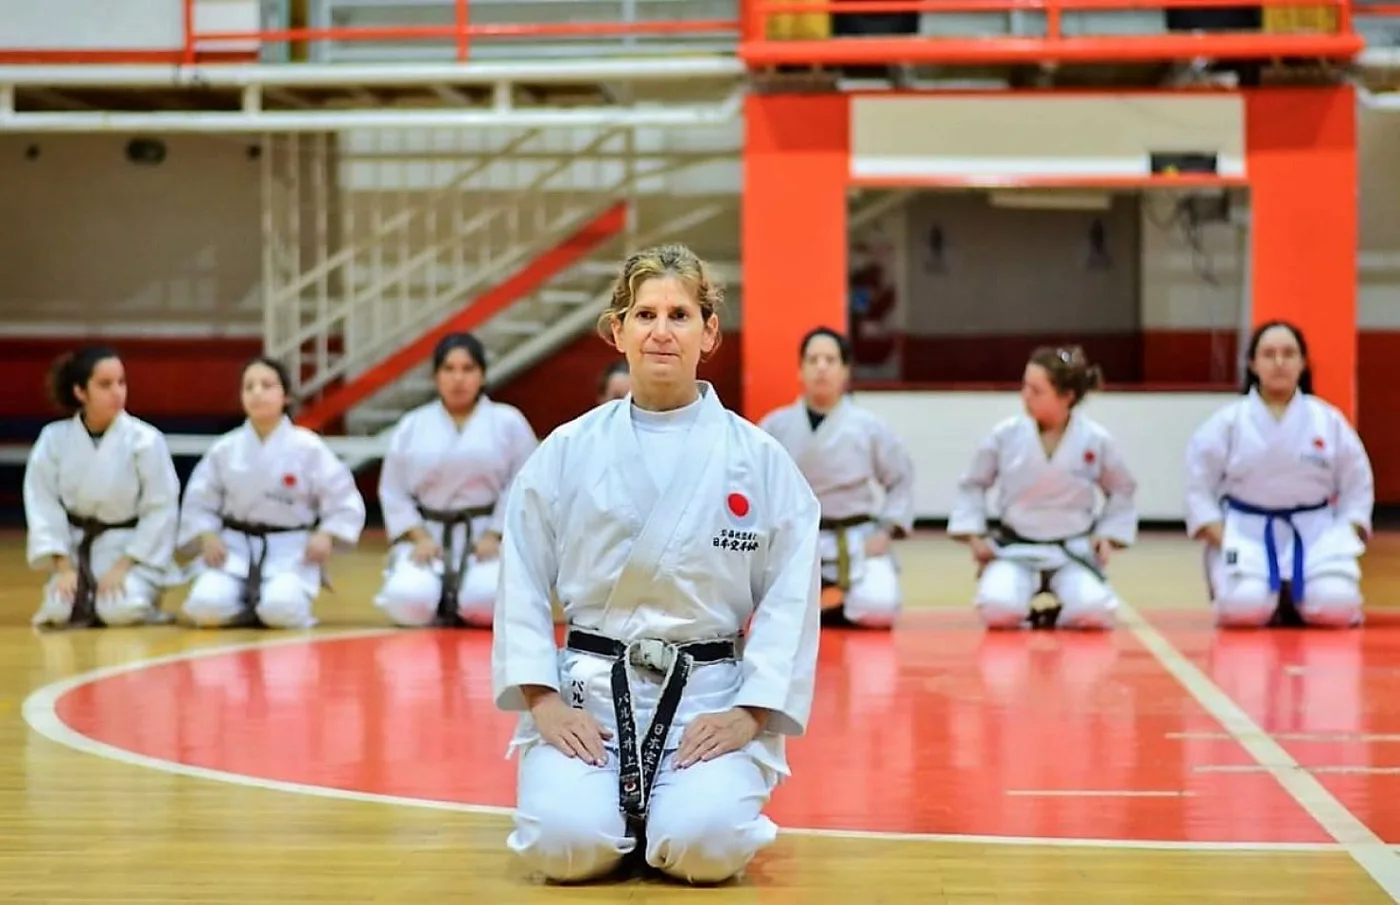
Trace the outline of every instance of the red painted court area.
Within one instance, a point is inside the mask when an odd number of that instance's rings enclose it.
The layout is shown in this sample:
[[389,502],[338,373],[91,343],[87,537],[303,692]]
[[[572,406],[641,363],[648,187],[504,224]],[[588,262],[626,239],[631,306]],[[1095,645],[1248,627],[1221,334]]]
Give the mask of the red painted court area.
[[[825,634],[812,732],[789,746],[795,776],[778,791],[769,813],[784,827],[882,832],[1205,842],[1323,843],[1333,841],[1126,628],[1107,635],[983,632],[967,614],[915,614],[894,635],[832,630]],[[259,778],[393,796],[506,807],[513,803],[515,765],[503,757],[514,719],[492,708],[488,634],[424,631],[276,646],[157,665],[83,685],[61,698],[57,715],[74,730],[110,745],[154,758]],[[1159,631],[1280,742],[1348,808],[1388,842],[1400,841],[1400,812],[1385,806],[1400,794],[1400,666],[1400,624],[1374,624],[1361,631],[1220,633],[1196,613],[1154,615]]]

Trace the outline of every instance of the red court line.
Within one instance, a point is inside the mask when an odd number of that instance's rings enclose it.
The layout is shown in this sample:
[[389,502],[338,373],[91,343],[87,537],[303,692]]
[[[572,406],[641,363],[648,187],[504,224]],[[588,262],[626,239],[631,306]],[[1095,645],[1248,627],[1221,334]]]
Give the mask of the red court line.
[[1371,617],[1365,629],[1344,631],[1310,630],[1216,631],[1200,620],[1150,617],[1159,631],[1241,707],[1342,804],[1386,843],[1400,843],[1400,811],[1392,804],[1400,798],[1400,618],[1384,613]]
[[[838,631],[825,635],[811,733],[789,747],[795,775],[777,794],[769,813],[783,826],[879,832],[1207,842],[1332,842],[1268,774],[1204,774],[1191,769],[1201,764],[1254,764],[1230,739],[1191,742],[1168,738],[1169,733],[1218,731],[1219,727],[1128,632],[1095,635],[1071,633],[985,633],[962,612],[952,616],[920,614],[894,634]],[[514,803],[514,764],[503,757],[514,720],[491,706],[488,634],[422,631],[256,649],[167,663],[95,681],[65,694],[56,705],[59,718],[80,734],[149,757],[253,777],[378,794],[507,807]],[[1067,795],[1063,792],[1191,793],[1158,797]]]

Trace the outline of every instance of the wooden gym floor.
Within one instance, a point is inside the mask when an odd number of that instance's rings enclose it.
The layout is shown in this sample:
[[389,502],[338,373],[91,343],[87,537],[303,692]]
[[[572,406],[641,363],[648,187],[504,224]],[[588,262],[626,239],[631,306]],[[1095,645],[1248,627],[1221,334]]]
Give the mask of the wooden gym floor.
[[336,566],[338,593],[321,601],[322,626],[312,633],[199,632],[173,627],[37,634],[27,626],[41,580],[23,569],[20,537],[0,538],[0,896],[26,903],[266,903],[635,901],[818,905],[835,902],[1064,905],[1244,902],[1368,905],[1400,898],[1400,609],[1400,536],[1381,537],[1367,560],[1371,620],[1363,631],[1212,631],[1200,601],[1199,550],[1176,535],[1151,535],[1113,566],[1114,582],[1131,604],[1119,631],[1098,636],[1040,632],[990,635],[977,626],[968,605],[974,579],[964,550],[931,533],[901,545],[910,613],[895,633],[827,632],[811,734],[790,748],[796,776],[779,790],[769,811],[786,831],[737,885],[697,892],[655,881],[564,889],[541,885],[522,874],[503,849],[515,777],[503,754],[512,721],[490,707],[488,634],[389,630],[370,604],[384,545],[377,537]]

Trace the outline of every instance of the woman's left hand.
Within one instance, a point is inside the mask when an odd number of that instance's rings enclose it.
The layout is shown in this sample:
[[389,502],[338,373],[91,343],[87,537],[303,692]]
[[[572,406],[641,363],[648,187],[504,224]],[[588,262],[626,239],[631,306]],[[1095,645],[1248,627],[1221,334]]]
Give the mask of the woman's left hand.
[[1114,542],[1106,538],[1098,538],[1093,542],[1096,558],[1101,566],[1107,566],[1114,553],[1118,549]]
[[478,561],[489,561],[497,558],[500,553],[500,537],[494,531],[487,531],[476,541],[473,552]]
[[760,720],[748,708],[736,707],[724,712],[704,714],[691,721],[684,731],[676,753],[675,761],[678,768],[686,768],[698,762],[712,760],[725,754],[739,750],[753,740],[761,728]]
[[312,534],[309,539],[305,551],[305,559],[308,563],[323,564],[330,559],[333,548],[333,540],[329,534],[319,531]]

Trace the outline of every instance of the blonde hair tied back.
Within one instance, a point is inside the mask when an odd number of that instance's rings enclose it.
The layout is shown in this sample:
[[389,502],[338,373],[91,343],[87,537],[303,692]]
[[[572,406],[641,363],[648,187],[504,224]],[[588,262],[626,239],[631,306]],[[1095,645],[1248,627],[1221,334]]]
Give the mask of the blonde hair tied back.
[[640,287],[650,279],[673,276],[683,284],[698,304],[705,320],[719,313],[724,303],[724,288],[713,276],[709,265],[684,244],[665,244],[633,252],[625,259],[613,287],[609,303],[598,319],[597,330],[600,336],[611,345],[613,324],[622,322],[634,304]]

